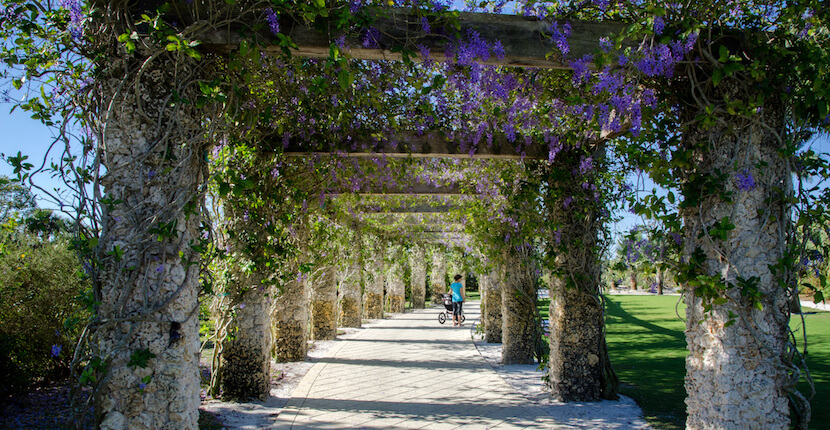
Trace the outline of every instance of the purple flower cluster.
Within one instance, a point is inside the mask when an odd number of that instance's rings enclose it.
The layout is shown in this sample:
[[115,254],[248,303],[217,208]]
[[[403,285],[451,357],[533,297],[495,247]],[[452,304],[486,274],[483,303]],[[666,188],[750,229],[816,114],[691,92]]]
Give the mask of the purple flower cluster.
[[57,344],[55,344],[51,346],[51,356],[56,358],[59,357],[60,354],[62,350],[61,346]]
[[83,23],[84,15],[81,0],[64,0],[61,6],[69,10],[70,19],[69,30],[74,40],[79,41],[83,34]]
[[735,175],[736,186],[739,190],[746,191],[750,191],[756,188],[756,184],[755,179],[752,174],[749,170],[745,169],[744,171]]
[[553,22],[548,30],[551,34],[551,40],[559,50],[563,56],[567,56],[570,51],[570,48],[567,40],[571,33],[572,28],[569,22],[563,23],[561,30],[557,22]]

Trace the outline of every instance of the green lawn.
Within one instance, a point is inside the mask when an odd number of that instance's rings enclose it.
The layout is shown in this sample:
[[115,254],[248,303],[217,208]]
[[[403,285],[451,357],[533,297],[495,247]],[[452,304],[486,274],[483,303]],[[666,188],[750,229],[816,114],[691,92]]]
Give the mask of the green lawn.
[[[634,398],[641,407],[647,420],[657,429],[683,429],[685,421],[684,389],[685,359],[686,354],[684,331],[685,324],[677,315],[675,309],[679,296],[609,296],[608,301],[607,340],[612,363],[621,381],[621,393]],[[830,397],[830,312],[806,314],[808,338],[808,365],[815,382],[817,392],[812,401],[813,413],[810,429],[828,428],[830,421],[830,409],[824,406]],[[681,302],[676,311],[684,316],[684,307]],[[805,393],[810,393],[805,382],[799,388]],[[800,317],[794,316],[793,327],[800,323]]]

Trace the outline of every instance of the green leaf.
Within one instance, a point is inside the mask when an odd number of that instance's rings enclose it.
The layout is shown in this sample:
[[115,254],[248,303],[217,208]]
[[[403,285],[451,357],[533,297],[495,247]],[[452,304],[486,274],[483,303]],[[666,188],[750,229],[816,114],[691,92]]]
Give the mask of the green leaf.
[[723,69],[718,68],[713,71],[712,81],[714,86],[718,86],[721,81],[722,81],[723,77]]
[[149,360],[157,356],[147,348],[135,350],[131,355],[130,360],[127,365],[130,367],[135,367],[146,368]]

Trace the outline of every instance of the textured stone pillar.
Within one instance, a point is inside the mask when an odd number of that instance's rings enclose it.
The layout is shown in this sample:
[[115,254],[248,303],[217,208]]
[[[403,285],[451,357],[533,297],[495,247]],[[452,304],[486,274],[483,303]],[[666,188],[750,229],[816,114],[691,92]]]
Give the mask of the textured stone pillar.
[[[778,152],[781,144],[771,132],[784,130],[783,113],[772,103],[767,103],[750,121],[721,124],[705,129],[693,130],[683,136],[683,145],[694,153],[683,183],[685,206],[681,212],[685,222],[685,255],[692,256],[690,269],[696,277],[707,276],[716,281],[722,279],[734,285],[720,294],[726,303],[713,304],[710,312],[704,313],[705,299],[696,295],[694,286],[686,285],[686,336],[689,353],[686,361],[687,429],[789,429],[788,382],[787,330],[789,318],[783,271],[773,272],[769,269],[785,257],[788,214],[783,197],[793,189],[787,163]],[[705,194],[699,178],[722,178],[714,189],[730,193],[728,202],[720,193]],[[755,308],[741,292],[741,284],[745,293],[758,294],[762,309]],[[726,224],[734,225],[719,238],[715,228]],[[723,83],[718,90],[729,93],[731,84]],[[690,119],[700,112],[686,112]]]
[[536,294],[532,269],[527,257],[522,255],[515,250],[511,250],[505,257],[505,281],[501,288],[502,298],[502,360],[503,364],[533,364],[539,334],[536,321]]
[[403,313],[405,310],[405,286],[403,277],[404,275],[404,261],[401,257],[402,251],[400,247],[396,246],[390,248],[392,259],[387,274],[387,291],[389,306],[389,311],[393,313]]
[[315,340],[331,340],[335,338],[337,333],[336,319],[337,287],[335,276],[335,270],[333,266],[323,268],[311,278],[311,302],[310,306],[311,320],[311,337]]
[[[92,352],[109,364],[97,372],[100,382],[94,394],[96,421],[100,429],[150,428],[159,429],[197,429],[200,378],[198,366],[200,346],[198,332],[199,255],[190,245],[199,241],[200,208],[203,197],[199,188],[206,179],[205,153],[207,146],[202,119],[203,112],[192,103],[171,105],[167,96],[175,92],[184,100],[195,100],[199,87],[189,78],[195,64],[177,55],[164,53],[150,59],[149,53],[139,50],[134,57],[124,61],[114,53],[106,60],[107,66],[91,87],[102,88],[104,93],[97,108],[99,132],[103,137],[101,159],[106,172],[100,181],[112,205],[99,205],[102,215],[97,253],[100,287],[95,292],[95,299],[101,302],[96,312],[100,322]],[[130,364],[133,357],[147,358],[145,367]],[[124,29],[101,29],[105,38]],[[116,25],[118,20],[114,18],[105,25]],[[135,73],[140,68],[142,72],[139,79]],[[142,101],[141,110],[136,105],[138,100]]]
[[308,307],[309,299],[307,275],[298,273],[295,279],[290,280],[283,285],[280,294],[274,299],[271,309],[271,316],[273,343],[273,356],[277,362],[292,362],[305,360],[307,351],[309,311]]
[[[617,380],[610,366],[605,342],[604,309],[600,295],[601,269],[598,236],[601,225],[597,214],[605,208],[597,205],[599,195],[581,186],[581,182],[591,183],[593,172],[585,172],[578,180],[558,183],[556,189],[552,191],[549,216],[556,231],[551,234],[552,239],[550,255],[556,267],[550,277],[550,323],[548,375],[548,383],[553,397],[561,401],[591,401],[603,398],[617,398],[616,390]],[[556,163],[550,168],[554,177],[570,176],[571,172],[578,171],[579,162],[585,157],[577,152],[562,151],[557,156]]]
[[339,293],[339,325],[342,327],[361,327],[362,321],[362,299],[363,265],[362,261],[355,255],[345,273],[341,274],[343,278],[340,284]]
[[221,358],[221,384],[223,400],[245,400],[251,398],[267,399],[270,391],[270,355],[271,349],[270,340],[269,311],[270,305],[266,300],[266,293],[256,287],[247,291],[235,307],[236,318],[233,323],[234,336],[224,341]]
[[441,303],[441,298],[440,294],[447,292],[446,277],[447,270],[446,261],[446,255],[443,248],[434,248],[432,251],[432,267],[430,279],[431,289],[432,287],[433,303]]
[[482,317],[484,325],[485,335],[484,340],[489,343],[502,343],[502,303],[501,288],[502,278],[495,270],[492,274],[482,276],[480,287],[485,304]]
[[425,253],[423,246],[417,245],[412,248],[410,256],[411,278],[411,300],[413,309],[423,309],[425,306],[426,268]]
[[378,319],[383,318],[384,283],[385,279],[384,272],[384,268],[385,264],[384,259],[385,254],[380,246],[375,245],[371,248],[373,252],[367,264],[368,268],[364,298],[364,314],[367,319]]
[[[224,206],[224,214],[228,221],[226,238],[228,247],[232,250],[227,276],[221,278],[223,294],[227,299],[221,307],[221,315],[216,326],[227,326],[222,332],[222,338],[215,344],[214,353],[218,355],[218,368],[212,369],[219,382],[211,387],[212,395],[221,395],[224,400],[246,400],[252,398],[266,399],[270,391],[270,354],[271,350],[270,315],[270,302],[266,298],[270,293],[262,281],[270,275],[260,266],[251,263],[251,256],[262,250],[253,238],[262,236],[260,229],[263,214],[249,207],[243,202],[235,201],[230,195]],[[248,177],[253,179],[256,175],[252,174]]]

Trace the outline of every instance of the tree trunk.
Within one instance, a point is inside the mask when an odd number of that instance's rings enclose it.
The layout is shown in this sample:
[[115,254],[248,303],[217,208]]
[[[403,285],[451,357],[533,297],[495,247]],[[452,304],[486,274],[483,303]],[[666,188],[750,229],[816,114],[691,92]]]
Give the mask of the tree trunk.
[[399,246],[390,247],[391,255],[393,259],[387,272],[387,283],[389,306],[389,311],[393,313],[404,313],[405,309],[405,288],[403,276],[404,268],[403,260],[400,258],[401,250]]

